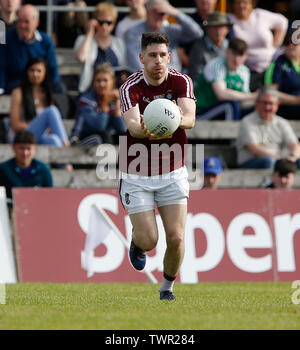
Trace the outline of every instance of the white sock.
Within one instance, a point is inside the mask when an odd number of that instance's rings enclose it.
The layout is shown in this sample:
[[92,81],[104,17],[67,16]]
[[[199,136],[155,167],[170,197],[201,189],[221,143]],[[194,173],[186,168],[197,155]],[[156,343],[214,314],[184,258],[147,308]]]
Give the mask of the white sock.
[[162,282],[160,289],[159,288],[160,293],[162,291],[171,291],[171,292],[173,291],[173,287],[175,282],[175,279],[172,281],[167,280],[164,276]]

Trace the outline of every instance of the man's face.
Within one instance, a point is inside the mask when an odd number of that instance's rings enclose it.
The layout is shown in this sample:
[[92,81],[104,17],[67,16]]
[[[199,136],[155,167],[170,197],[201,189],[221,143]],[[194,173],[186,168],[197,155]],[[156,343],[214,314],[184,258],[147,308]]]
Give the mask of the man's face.
[[228,26],[224,25],[219,25],[221,26],[209,26],[206,28],[206,32],[211,41],[217,46],[220,47],[222,44],[229,30]]
[[30,166],[35,154],[35,145],[33,144],[25,144],[19,143],[21,144],[13,144],[13,152],[14,150],[17,165],[22,168],[27,168]]
[[226,51],[226,55],[228,70],[231,71],[235,71],[243,64],[244,64],[247,58],[247,54],[245,51],[245,53],[241,55],[230,49],[227,49]]
[[152,80],[157,82],[161,81],[165,78],[171,54],[169,53],[167,45],[163,44],[151,44],[139,55],[141,63],[144,65],[144,70],[146,77]]
[[300,57],[300,42],[299,44],[295,44],[291,42],[285,46],[285,54],[290,60],[294,60],[297,61]]
[[18,14],[17,27],[18,33],[20,37],[28,41],[33,39],[35,30],[37,29],[39,22],[39,21],[36,15],[32,9],[26,8],[21,9]]
[[278,109],[279,105],[278,101],[275,96],[273,96],[269,94],[264,94],[257,100],[255,104],[257,112],[264,122],[268,122],[272,120],[273,115],[275,115]]
[[20,6],[21,2],[20,0],[0,0],[0,6],[2,11],[6,13],[10,13],[15,12],[18,8]]
[[166,14],[162,12],[158,12],[155,8],[150,8],[148,9],[147,10],[147,19],[146,19],[148,27],[152,30],[150,31],[156,32],[160,31],[161,28],[164,21],[167,20],[168,16]]
[[210,173],[206,173],[204,176],[204,181],[203,188],[212,189],[217,189],[220,181],[221,181],[222,175],[223,174],[218,174],[218,175]]
[[200,12],[200,14],[209,14],[213,12],[215,8],[216,4],[216,0],[195,0],[195,3],[198,9],[198,12]]
[[145,5],[146,0],[126,0],[127,7],[128,6],[132,8],[132,9],[136,9],[140,8],[140,7]]
[[281,175],[277,172],[274,172],[272,176],[273,180],[274,187],[280,189],[291,189],[293,186],[295,179],[295,174],[292,172],[289,173],[285,175]]

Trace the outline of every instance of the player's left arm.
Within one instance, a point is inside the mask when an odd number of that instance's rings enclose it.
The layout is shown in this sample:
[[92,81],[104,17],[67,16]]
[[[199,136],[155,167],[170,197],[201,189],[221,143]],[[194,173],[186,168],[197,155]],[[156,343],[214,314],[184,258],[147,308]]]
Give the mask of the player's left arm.
[[185,98],[178,98],[177,100],[177,104],[181,112],[181,119],[180,128],[185,129],[189,129],[193,128],[195,124],[196,106],[195,100],[191,98],[187,98],[183,97]]

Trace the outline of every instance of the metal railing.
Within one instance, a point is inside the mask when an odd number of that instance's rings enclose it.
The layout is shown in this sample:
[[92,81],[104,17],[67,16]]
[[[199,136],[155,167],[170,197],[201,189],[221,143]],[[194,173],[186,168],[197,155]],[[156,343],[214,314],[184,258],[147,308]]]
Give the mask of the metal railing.
[[[36,6],[36,8],[41,12],[46,12],[47,14],[47,33],[50,37],[51,36],[53,32],[53,13],[56,12],[93,12],[95,8],[95,6],[88,6],[84,7],[74,6],[71,7],[66,5],[53,5],[53,1],[51,0],[47,0],[47,5],[43,6],[44,5]],[[177,8],[181,11],[188,14],[194,13],[196,9],[195,7],[188,7],[186,8]],[[128,13],[129,11],[129,7],[125,6],[116,6],[118,11],[118,13]]]

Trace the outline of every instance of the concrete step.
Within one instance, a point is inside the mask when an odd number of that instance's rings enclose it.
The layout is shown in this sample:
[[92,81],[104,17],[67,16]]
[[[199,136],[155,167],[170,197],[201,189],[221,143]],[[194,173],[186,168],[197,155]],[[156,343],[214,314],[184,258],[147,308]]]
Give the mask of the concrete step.
[[[204,140],[235,140],[238,134],[239,122],[229,121],[205,121],[197,120],[195,124],[194,128],[186,130],[187,136],[189,139]],[[0,98],[0,114],[4,115],[9,114],[10,102],[10,95],[2,95]],[[290,123],[298,138],[300,139],[300,120],[294,120],[289,122]],[[70,130],[74,123],[74,120],[70,119],[64,119],[64,122],[70,136]]]
[[[55,187],[63,188],[67,187],[80,188],[118,188],[118,173],[111,172],[109,177],[104,178],[96,169],[86,170],[77,170],[70,172],[63,170],[52,169],[53,180]],[[261,188],[271,182],[271,171],[267,170],[252,170],[230,169],[226,169],[220,182],[219,188]],[[193,190],[201,188],[202,180],[194,181],[192,180],[193,176],[190,176],[190,188]],[[294,188],[300,188],[300,172],[297,172]]]
[[[115,164],[117,158],[119,146],[117,145],[103,144],[104,145],[90,147],[76,146],[66,147],[60,148],[51,146],[41,145],[37,145],[36,158],[47,163],[52,163],[52,164],[69,162],[67,163],[86,165],[96,165],[101,161],[107,164]],[[223,145],[204,145],[204,151],[197,157],[210,156],[217,156],[223,160],[228,167],[234,167],[235,163],[235,149],[233,146]],[[13,156],[11,145],[7,144],[0,144],[0,162],[7,160]],[[195,163],[196,159],[194,155],[189,155],[192,157],[192,162]]]

